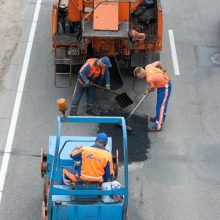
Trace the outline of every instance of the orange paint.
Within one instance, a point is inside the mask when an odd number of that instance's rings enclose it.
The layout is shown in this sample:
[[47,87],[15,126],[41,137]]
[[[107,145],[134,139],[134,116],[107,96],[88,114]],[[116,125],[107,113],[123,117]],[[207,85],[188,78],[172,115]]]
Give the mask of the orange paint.
[[119,19],[118,21],[119,15],[119,3],[117,2],[104,2],[100,4],[98,4],[102,1],[98,0],[94,0],[94,7],[98,6],[97,7],[94,12],[93,21],[93,29],[96,30],[118,30],[119,24]]
[[[52,19],[51,23],[52,21],[52,39],[53,39],[54,35],[57,31],[57,17],[58,9],[56,4],[53,4],[52,13],[51,21]],[[54,41],[52,40],[52,46],[54,49]]]
[[157,14],[158,18],[158,39],[156,43],[156,46],[157,50],[161,50],[162,48],[163,31],[163,13],[161,8],[159,8],[158,11],[158,16]]
[[125,2],[120,2],[119,5],[119,21],[128,21],[129,19],[129,2],[123,3]]
[[68,16],[69,20],[73,22],[76,22],[80,21],[80,10],[78,10],[76,2],[73,0],[69,0],[68,7],[69,7],[69,11]]

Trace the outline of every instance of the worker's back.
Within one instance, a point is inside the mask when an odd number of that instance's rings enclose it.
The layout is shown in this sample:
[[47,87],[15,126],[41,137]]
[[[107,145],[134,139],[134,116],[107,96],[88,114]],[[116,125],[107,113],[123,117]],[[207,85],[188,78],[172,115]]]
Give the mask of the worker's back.
[[104,148],[95,145],[90,147],[85,146],[78,150],[72,152],[71,155],[73,159],[81,162],[81,166],[79,172],[78,171],[78,176],[81,180],[98,182],[102,182],[109,178],[111,179],[113,174],[113,170],[112,155]]
[[168,85],[169,78],[167,74],[158,68],[154,67],[154,66],[150,64],[145,67],[146,73],[146,77],[147,83],[149,82],[153,82],[155,88],[157,88],[164,87],[167,83]]

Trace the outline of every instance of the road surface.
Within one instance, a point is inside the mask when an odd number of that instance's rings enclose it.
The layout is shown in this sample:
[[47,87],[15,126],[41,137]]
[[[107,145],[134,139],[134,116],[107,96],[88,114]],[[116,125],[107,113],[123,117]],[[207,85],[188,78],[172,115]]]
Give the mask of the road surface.
[[[195,220],[220,219],[220,174],[219,170],[220,164],[220,100],[218,96],[220,92],[220,67],[219,63],[220,43],[220,19],[219,12],[220,4],[219,0],[213,0],[211,4],[204,0],[184,1],[178,0],[174,1],[168,0],[163,3],[164,8],[164,40],[161,61],[165,65],[173,83],[173,91],[168,109],[167,121],[162,132],[150,134],[151,146],[148,160],[144,161],[131,163],[129,169],[130,196],[129,201],[129,220]],[[51,53],[50,14],[52,1],[43,0],[41,7],[32,49],[15,135],[0,207],[0,220],[21,220],[40,219],[43,183],[40,177],[40,160],[38,156],[41,148],[47,149],[48,136],[56,133],[56,116],[59,114],[56,109],[56,99],[63,96],[70,102],[74,85],[68,89],[57,89],[53,83],[53,61]],[[23,34],[20,39],[9,69],[4,75],[8,76],[1,81],[2,86],[0,92],[2,98],[6,92],[10,99],[0,103],[1,111],[1,118],[0,123],[4,125],[1,130],[0,161],[1,163],[8,130],[10,118],[12,113],[17,84],[25,50],[36,1],[27,1],[21,12],[21,20],[19,24],[23,30]],[[133,98],[140,99],[145,88],[144,83],[136,80],[132,77],[126,77],[125,82],[128,86],[126,90]],[[155,106],[155,94],[148,97],[137,112],[137,116],[153,115]],[[168,30],[173,30],[178,60],[180,75],[175,75],[171,53]],[[64,131],[68,134],[74,133],[78,134],[95,135],[97,127],[93,125],[76,128],[67,127]],[[131,155],[134,148],[139,146],[129,146],[129,151]],[[81,104],[80,112],[83,113],[85,103]],[[107,102],[104,107],[110,107]],[[13,91],[10,95],[7,91]],[[145,128],[141,126],[140,131]]]

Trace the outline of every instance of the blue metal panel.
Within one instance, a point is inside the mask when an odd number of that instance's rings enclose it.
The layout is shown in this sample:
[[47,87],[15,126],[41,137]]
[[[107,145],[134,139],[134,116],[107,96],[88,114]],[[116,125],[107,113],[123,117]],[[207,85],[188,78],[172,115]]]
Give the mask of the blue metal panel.
[[107,190],[94,190],[96,189],[91,190],[87,189],[81,190],[74,189],[76,190],[72,190],[68,188],[65,187],[67,186],[56,185],[52,188],[54,188],[53,193],[53,195],[125,195],[126,191],[125,187],[119,188],[121,189]]
[[53,202],[52,215],[54,220],[105,220],[121,220],[122,218],[122,203],[105,204],[100,202],[89,204],[73,204],[69,202],[67,203],[62,203],[62,205],[57,205]]

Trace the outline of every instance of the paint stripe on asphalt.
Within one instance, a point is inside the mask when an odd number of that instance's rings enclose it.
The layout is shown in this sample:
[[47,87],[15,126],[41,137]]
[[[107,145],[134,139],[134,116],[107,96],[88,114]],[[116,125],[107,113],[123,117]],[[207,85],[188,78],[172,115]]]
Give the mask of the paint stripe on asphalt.
[[169,37],[170,43],[171,52],[173,63],[174,71],[175,75],[180,75],[178,60],[177,56],[175,43],[173,30],[168,30]]
[[5,148],[2,161],[0,173],[0,202],[1,202],[5,181],[6,176],[9,162],[12,146],[14,138],[17,121],[19,113],[20,106],[22,98],[24,86],[28,68],[31,52],[34,38],[38,19],[42,0],[37,0],[34,14],[33,18],[26,48],[25,54],[21,71],[20,76],[18,87],[15,100],[14,107],[11,119],[10,126],[8,134]]

